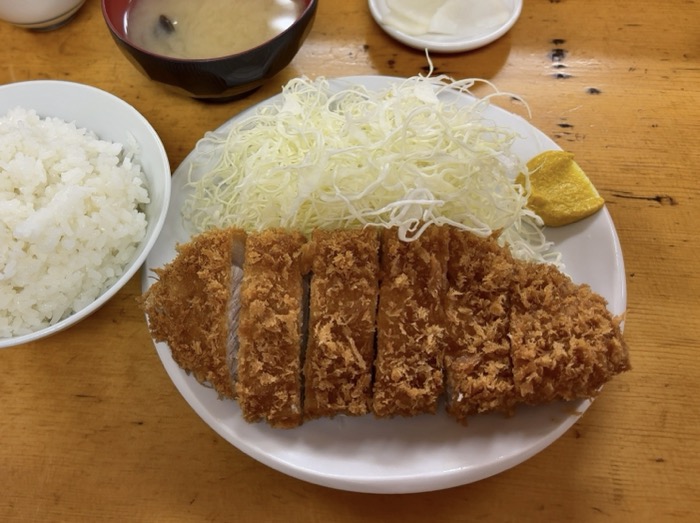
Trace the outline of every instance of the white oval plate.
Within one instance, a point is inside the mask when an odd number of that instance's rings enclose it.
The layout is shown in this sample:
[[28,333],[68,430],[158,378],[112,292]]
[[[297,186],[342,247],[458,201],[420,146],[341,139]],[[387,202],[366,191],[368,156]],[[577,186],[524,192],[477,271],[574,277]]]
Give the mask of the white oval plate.
[[147,179],[150,202],[144,208],[148,223],[145,236],[119,279],[87,306],[58,322],[30,333],[9,338],[0,338],[0,348],[13,346],[35,341],[59,332],[77,323],[95,312],[118,292],[140,268],[154,244],[163,226],[171,195],[171,173],[167,154],[160,138],[149,122],[130,104],[110,93],[89,85],[59,80],[36,80],[0,85],[0,114],[5,115],[11,108],[19,107],[35,110],[40,117],[55,117],[95,132],[100,139],[126,144],[137,143],[136,159],[140,164]]
[[[448,488],[480,480],[515,466],[544,449],[570,428],[590,405],[589,400],[534,407],[521,407],[511,419],[497,414],[473,417],[465,428],[443,413],[404,419],[379,420],[369,416],[313,420],[293,430],[275,430],[264,424],[250,424],[244,421],[234,400],[218,400],[215,391],[203,386],[176,365],[166,344],[156,342],[156,349],[168,374],[182,395],[203,420],[223,438],[251,457],[283,473],[316,484],[352,491],[374,493],[410,493]],[[612,313],[621,314],[626,306],[625,276],[622,255],[615,229],[607,210],[603,209],[592,217],[567,227],[552,230],[546,234],[561,253],[568,272],[575,281],[588,283],[608,300]],[[196,149],[178,166],[173,179],[173,196],[165,226],[146,263],[148,270],[160,267],[175,258],[175,244],[190,240],[180,211],[189,193],[186,185],[188,169],[199,157]],[[497,124],[515,130],[521,136],[514,150],[526,160],[543,150],[560,149],[552,140],[520,117],[491,105],[483,114]],[[330,82],[339,88],[358,83],[375,90],[385,87],[396,77],[345,77]],[[469,104],[475,100],[469,95],[453,94],[456,103]],[[142,287],[145,291],[152,282],[150,270],[143,273]],[[251,109],[222,125],[217,131],[223,132]],[[278,100],[278,95],[263,104]]]
[[509,16],[502,24],[495,26],[481,27],[477,24],[471,25],[464,25],[459,32],[452,34],[425,33],[417,35],[409,34],[387,22],[387,15],[391,13],[386,0],[369,0],[368,5],[372,16],[376,22],[384,31],[395,39],[415,49],[449,53],[464,52],[482,47],[498,39],[507,33],[517,21],[521,13],[523,0],[486,0],[502,2],[503,6],[508,10]]

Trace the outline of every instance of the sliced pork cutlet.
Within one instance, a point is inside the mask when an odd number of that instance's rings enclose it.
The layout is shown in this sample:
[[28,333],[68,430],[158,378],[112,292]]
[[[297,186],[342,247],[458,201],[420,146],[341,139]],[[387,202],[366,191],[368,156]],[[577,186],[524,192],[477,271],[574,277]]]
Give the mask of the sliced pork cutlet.
[[377,319],[377,347],[372,410],[377,417],[404,416],[436,412],[439,400],[444,389],[443,376],[443,364],[445,335],[443,303],[446,291],[446,267],[448,256],[449,234],[447,227],[429,226],[418,239],[407,242],[400,240],[395,229],[383,230],[381,250],[381,278]]
[[449,288],[446,304],[446,323],[448,331],[448,340],[445,356],[445,365],[447,412],[463,424],[469,415],[492,411],[512,413],[517,397],[514,385],[510,353],[509,326],[510,290],[515,263],[508,249],[500,246],[495,236],[484,238],[455,227],[450,229],[450,254],[447,271]]
[[249,422],[265,421],[275,428],[292,428],[302,423],[302,382],[301,373],[303,342],[304,338],[302,334],[304,310],[303,257],[301,252],[306,239],[300,233],[278,229],[270,229],[262,232],[249,233],[246,244],[242,286],[240,293],[240,307],[238,331],[238,355],[236,395],[244,419]]
[[514,275],[515,284],[513,289],[510,320],[511,355],[516,388],[524,401],[531,404],[594,397],[599,391],[601,386],[617,374],[630,369],[628,348],[621,334],[619,319],[612,316],[603,297],[593,292],[588,285],[578,285],[551,264],[536,264],[529,262],[519,262]]
[[304,398],[305,417],[312,418],[341,414],[360,415],[368,413],[370,408],[379,268],[379,235],[376,229],[316,230],[312,236],[312,273],[310,285],[308,340],[304,368],[305,393]]
[[154,339],[168,344],[175,362],[184,370],[192,374],[199,382],[212,386],[221,397],[234,397],[231,371],[227,359],[227,345],[231,336],[228,320],[233,281],[233,255],[236,245],[244,244],[246,235],[242,230],[234,228],[209,230],[194,237],[188,242],[178,245],[176,257],[163,267],[153,270],[157,278],[139,300],[148,318],[148,327]]

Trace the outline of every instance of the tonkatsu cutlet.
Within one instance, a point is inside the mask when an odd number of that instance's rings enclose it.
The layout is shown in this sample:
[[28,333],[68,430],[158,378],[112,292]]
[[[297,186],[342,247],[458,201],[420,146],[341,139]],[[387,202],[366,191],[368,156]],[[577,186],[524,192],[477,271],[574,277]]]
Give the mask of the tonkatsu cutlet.
[[236,396],[244,418],[248,422],[265,421],[276,428],[292,428],[302,423],[302,391],[301,370],[303,337],[304,289],[302,271],[302,247],[306,240],[300,233],[278,229],[271,229],[262,232],[250,233],[247,238],[243,271],[243,281],[240,293],[241,304],[238,331],[239,340],[237,378],[235,388]]
[[592,291],[588,285],[578,285],[552,265],[519,262],[514,273],[515,284],[512,292],[509,335],[511,339],[511,354],[515,385],[524,403],[539,404],[561,399],[589,398],[597,395],[601,386],[615,375],[630,368],[628,350],[620,331],[619,320],[611,316],[604,298]]
[[153,339],[169,344],[174,361],[203,384],[213,387],[221,397],[236,399],[246,422],[264,421],[275,428],[292,428],[310,418],[371,412],[379,418],[434,413],[445,392],[448,414],[463,423],[469,415],[497,410],[509,413],[517,403],[537,404],[592,397],[617,374],[630,369],[629,356],[618,319],[609,312],[605,300],[586,285],[578,285],[552,265],[516,260],[507,247],[500,247],[496,237],[482,238],[452,227],[432,225],[415,241],[401,241],[397,229],[375,230],[315,231],[308,243],[301,233],[279,229],[247,234],[238,229],[209,230],[178,246],[176,258],[155,272],[157,279],[140,298]]
[[369,411],[371,399],[372,366],[374,359],[375,318],[377,303],[379,262],[379,235],[375,228],[325,231],[320,229],[313,232],[311,244],[313,255],[309,307],[308,341],[304,369],[305,388],[304,407],[305,417],[310,418],[340,414],[363,415]]
[[450,254],[447,274],[449,287],[446,304],[446,323],[448,331],[448,341],[445,355],[446,405],[448,413],[463,423],[469,415],[496,410],[511,414],[517,400],[514,386],[510,353],[509,327],[510,293],[515,263],[508,249],[500,247],[495,236],[483,238],[468,231],[450,228]]
[[241,229],[229,228],[206,231],[196,236],[187,243],[177,246],[177,256],[168,265],[154,270],[157,279],[142,296],[141,304],[147,315],[149,328],[155,340],[165,342],[169,345],[174,361],[184,370],[191,373],[200,383],[209,384],[223,397],[233,397],[234,393],[231,378],[231,370],[227,362],[227,343],[229,338],[228,309],[232,286],[232,259],[235,246],[245,242],[245,234]]
[[400,240],[396,229],[384,230],[382,234],[381,257],[381,279],[377,320],[377,348],[372,409],[377,417],[387,417],[396,415],[409,416],[421,413],[435,413],[443,388],[443,363],[445,334],[443,302],[446,289],[446,267],[448,256],[449,233],[447,227],[430,226],[415,241],[405,242]]

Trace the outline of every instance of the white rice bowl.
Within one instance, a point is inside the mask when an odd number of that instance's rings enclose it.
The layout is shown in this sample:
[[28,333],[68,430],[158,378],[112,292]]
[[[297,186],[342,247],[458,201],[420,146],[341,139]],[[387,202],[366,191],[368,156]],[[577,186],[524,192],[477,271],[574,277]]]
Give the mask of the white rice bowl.
[[[168,159],[160,138],[145,118],[127,103],[100,89],[77,83],[47,80],[22,82],[0,86],[0,152],[0,245],[0,348],[27,343],[61,331],[91,314],[118,292],[140,268],[162,229],[170,199],[171,175]],[[132,206],[110,204],[113,194]]]

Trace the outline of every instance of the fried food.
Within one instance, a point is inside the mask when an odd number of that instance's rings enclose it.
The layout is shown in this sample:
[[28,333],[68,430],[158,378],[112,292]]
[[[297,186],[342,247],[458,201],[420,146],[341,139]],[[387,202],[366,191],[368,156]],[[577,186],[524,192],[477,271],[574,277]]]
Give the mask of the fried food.
[[429,226],[418,239],[410,242],[400,241],[396,230],[384,230],[382,235],[381,274],[377,320],[377,344],[372,409],[377,417],[404,416],[435,412],[444,388],[443,373],[443,359],[445,343],[445,326],[443,301],[447,288],[446,269],[448,256],[449,232],[446,227]]
[[497,410],[510,414],[518,400],[513,379],[510,351],[509,328],[510,293],[515,262],[508,250],[498,245],[496,236],[482,238],[468,232],[453,228],[450,231],[450,254],[447,273],[449,284],[446,305],[446,321],[448,340],[445,357],[446,403],[447,413],[464,423],[469,415]]
[[292,428],[302,423],[302,380],[301,373],[303,342],[304,292],[302,262],[302,248],[306,239],[299,233],[276,229],[271,229],[257,233],[250,233],[247,238],[243,271],[244,275],[240,292],[240,313],[238,331],[239,348],[235,392],[244,420],[251,422],[263,420],[276,428]]
[[307,419],[338,414],[361,415],[369,411],[371,401],[372,369],[374,358],[375,317],[377,305],[379,254],[379,236],[376,230],[370,228],[330,231],[314,230],[311,243],[313,251],[309,309],[308,342],[304,369],[305,387],[304,410]]
[[229,340],[228,308],[232,289],[232,276],[233,256],[236,244],[245,243],[245,233],[239,228],[206,231],[186,243],[177,246],[177,255],[172,262],[154,271],[157,279],[141,297],[141,305],[147,315],[149,328],[154,339],[169,344],[174,361],[184,370],[191,373],[199,382],[212,386],[220,396],[230,398],[234,396],[230,367],[227,361],[227,344]]
[[484,238],[451,227],[432,225],[416,241],[400,241],[397,230],[315,231],[309,241],[298,232],[276,229],[247,234],[235,229],[209,231],[178,247],[175,260],[155,272],[158,278],[141,299],[154,339],[168,343],[177,364],[226,398],[235,398],[246,422],[263,421],[277,428],[292,428],[312,418],[372,413],[380,418],[436,412],[443,397],[449,414],[461,423],[480,413],[499,411],[511,415],[517,405],[595,397],[605,382],[630,368],[629,351],[621,333],[620,320],[609,312],[605,300],[586,285],[577,284],[552,265],[516,260],[495,236]]
[[551,265],[520,262],[515,268],[510,311],[510,334],[514,381],[522,402],[533,404],[544,403],[556,400],[570,400],[597,396],[601,386],[615,375],[630,369],[628,348],[620,331],[619,319],[612,317],[603,298],[592,291],[588,285],[578,285]]

